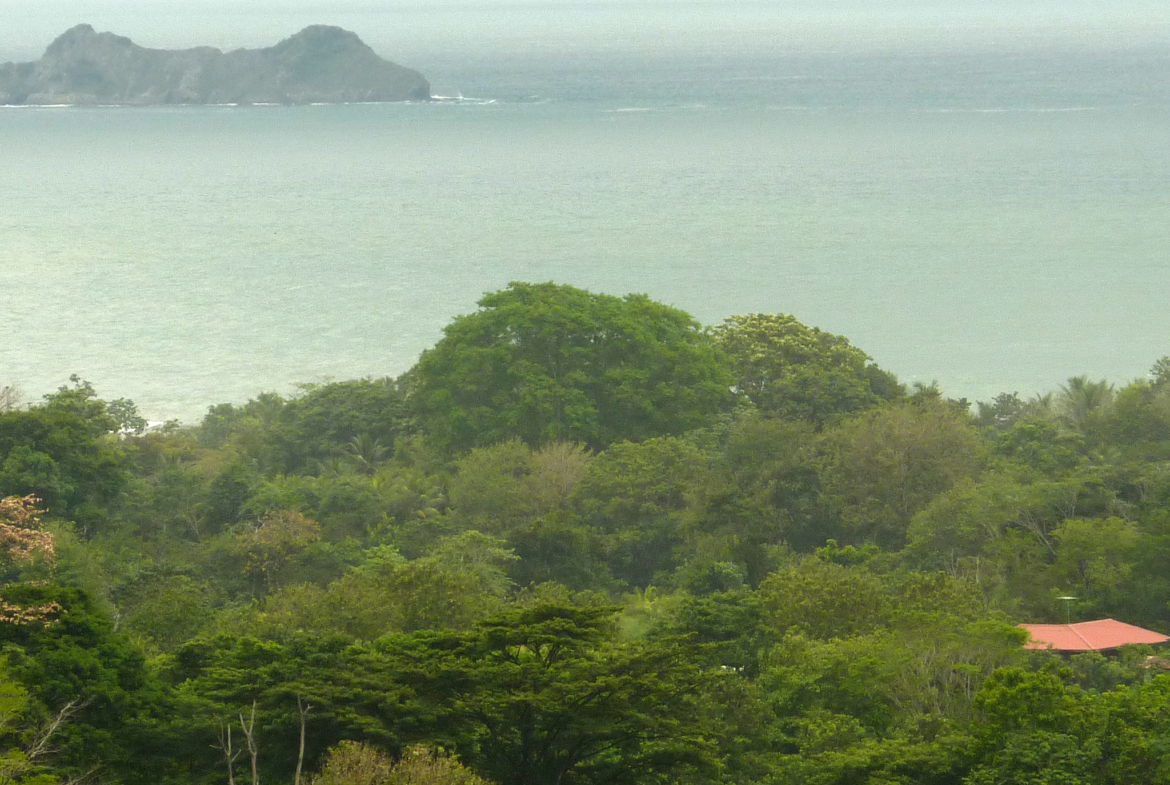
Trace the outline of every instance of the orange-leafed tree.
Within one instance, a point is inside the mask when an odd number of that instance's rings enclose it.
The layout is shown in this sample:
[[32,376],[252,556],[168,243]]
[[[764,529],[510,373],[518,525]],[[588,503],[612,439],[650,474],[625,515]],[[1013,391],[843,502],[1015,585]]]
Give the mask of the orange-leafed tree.
[[[51,566],[56,556],[53,534],[45,530],[39,517],[45,512],[37,507],[39,500],[33,496],[10,496],[0,499],[0,570],[7,572],[20,565],[42,560]],[[11,603],[2,597],[6,590],[18,584],[4,582],[0,587],[0,624],[50,624],[62,612],[62,608],[54,602],[37,605],[24,605]]]

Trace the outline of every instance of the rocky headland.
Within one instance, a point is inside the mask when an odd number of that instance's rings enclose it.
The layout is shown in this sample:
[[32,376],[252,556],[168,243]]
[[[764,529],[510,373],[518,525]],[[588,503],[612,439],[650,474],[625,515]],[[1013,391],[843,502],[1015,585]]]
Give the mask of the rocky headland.
[[183,50],[157,50],[137,46],[130,39],[107,32],[98,33],[89,25],[76,25],[56,39],[37,62],[0,64],[0,104],[14,105],[285,104],[378,102],[429,99],[430,85],[420,73],[382,59],[353,33],[337,27],[311,26],[269,48],[223,52],[209,46]]

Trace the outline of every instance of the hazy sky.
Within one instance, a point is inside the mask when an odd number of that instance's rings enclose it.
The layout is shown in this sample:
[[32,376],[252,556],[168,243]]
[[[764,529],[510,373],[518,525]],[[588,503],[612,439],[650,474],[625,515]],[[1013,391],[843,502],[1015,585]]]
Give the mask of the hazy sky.
[[639,45],[686,47],[705,37],[745,37],[774,40],[777,46],[898,46],[907,41],[946,47],[1005,41],[1078,41],[1110,46],[1142,45],[1167,39],[1170,28],[1170,0],[774,0],[770,3],[745,0],[386,0],[258,0],[245,4],[216,0],[0,0],[0,60],[36,58],[56,35],[76,23],[87,22],[102,30],[113,30],[149,47],[177,47],[204,44],[227,48],[269,45],[310,23],[334,23],[354,30],[385,56],[418,54],[435,48],[450,52],[487,48],[526,49]]

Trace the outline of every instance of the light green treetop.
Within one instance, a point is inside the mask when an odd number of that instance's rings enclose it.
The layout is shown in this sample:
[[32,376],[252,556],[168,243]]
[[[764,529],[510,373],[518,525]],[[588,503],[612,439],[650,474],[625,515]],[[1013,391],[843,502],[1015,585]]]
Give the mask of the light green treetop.
[[733,363],[737,391],[748,398],[761,410],[787,417],[821,423],[835,415],[866,408],[902,395],[902,388],[892,375],[878,368],[863,351],[851,345],[846,338],[806,326],[792,316],[784,314],[750,314],[730,317],[709,331]]

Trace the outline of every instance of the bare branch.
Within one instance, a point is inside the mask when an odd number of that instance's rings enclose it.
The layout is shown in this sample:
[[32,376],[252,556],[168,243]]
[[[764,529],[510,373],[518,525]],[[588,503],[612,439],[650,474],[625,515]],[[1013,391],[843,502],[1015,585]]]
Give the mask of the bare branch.
[[251,763],[251,785],[259,785],[259,780],[257,768],[258,751],[258,747],[255,736],[256,701],[253,702],[249,719],[245,721],[243,714],[240,714],[240,720],[242,729],[245,734],[247,745]]
[[97,772],[100,767],[95,767],[80,774],[72,776],[68,779],[61,782],[60,785],[86,785]]
[[232,727],[230,722],[225,726],[220,726],[219,732],[218,747],[224,755],[227,762],[229,785],[235,785],[234,776],[234,765],[236,761],[242,753],[242,750],[233,750],[232,733]]
[[15,411],[22,408],[23,400],[23,394],[19,389],[11,385],[0,387],[0,412],[8,412]]
[[53,736],[61,726],[65,722],[88,706],[91,701],[76,699],[65,704],[48,722],[26,750],[26,756],[29,761],[34,761],[39,757],[50,751],[49,744]]

